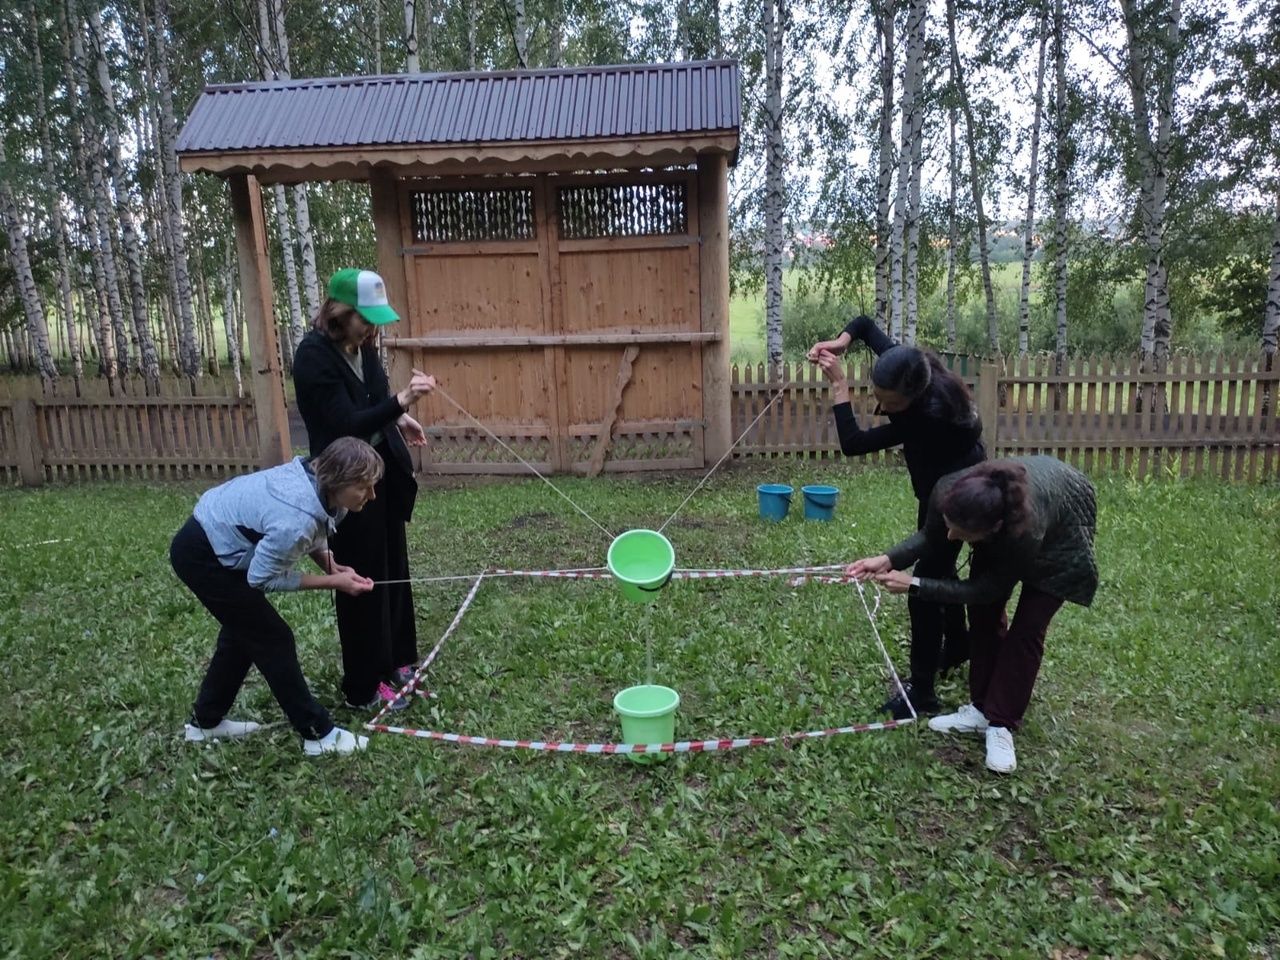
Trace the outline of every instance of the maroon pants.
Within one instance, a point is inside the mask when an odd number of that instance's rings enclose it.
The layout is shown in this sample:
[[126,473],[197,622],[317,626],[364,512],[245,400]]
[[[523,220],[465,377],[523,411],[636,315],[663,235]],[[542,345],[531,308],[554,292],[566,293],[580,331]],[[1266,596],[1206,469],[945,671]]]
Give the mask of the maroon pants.
[[1009,596],[996,603],[969,606],[969,628],[971,651],[969,680],[972,704],[985,714],[990,724],[1014,730],[1019,727],[1027,708],[1042,659],[1047,628],[1064,600],[1023,584],[1011,626],[1007,621],[1005,611]]

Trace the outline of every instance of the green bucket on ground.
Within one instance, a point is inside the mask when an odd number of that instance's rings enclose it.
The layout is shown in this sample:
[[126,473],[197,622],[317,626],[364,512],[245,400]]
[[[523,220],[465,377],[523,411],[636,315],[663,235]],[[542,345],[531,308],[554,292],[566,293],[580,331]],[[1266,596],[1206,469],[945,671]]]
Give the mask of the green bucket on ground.
[[[675,714],[680,702],[679,694],[673,689],[665,686],[648,684],[626,688],[614,696],[614,707],[621,720],[623,742],[633,744],[660,744],[674,742]],[[626,754],[634,763],[649,764],[666,760],[669,754],[665,753]]]
[[675,562],[675,551],[670,542],[659,532],[643,529],[634,529],[619,535],[610,545],[607,556],[608,569],[618,582],[624,597],[635,602],[651,602],[671,578]]

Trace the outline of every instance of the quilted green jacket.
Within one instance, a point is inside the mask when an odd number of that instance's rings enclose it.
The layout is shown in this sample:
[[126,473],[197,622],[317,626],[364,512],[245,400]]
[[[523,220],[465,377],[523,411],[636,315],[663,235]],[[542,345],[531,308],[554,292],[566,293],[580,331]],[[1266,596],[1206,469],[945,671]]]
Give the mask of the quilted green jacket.
[[[981,604],[1003,601],[1019,582],[1074,603],[1089,606],[1099,583],[1093,548],[1096,519],[1095,490],[1090,481],[1078,470],[1050,456],[1011,458],[1026,468],[1031,489],[1032,514],[1028,531],[1017,537],[1000,533],[973,545],[969,578],[962,580],[921,579],[918,595],[923,599],[952,603]],[[905,569],[932,549],[945,543],[947,531],[939,503],[954,482],[969,471],[964,469],[941,479],[931,496],[924,528],[887,552],[894,569]]]

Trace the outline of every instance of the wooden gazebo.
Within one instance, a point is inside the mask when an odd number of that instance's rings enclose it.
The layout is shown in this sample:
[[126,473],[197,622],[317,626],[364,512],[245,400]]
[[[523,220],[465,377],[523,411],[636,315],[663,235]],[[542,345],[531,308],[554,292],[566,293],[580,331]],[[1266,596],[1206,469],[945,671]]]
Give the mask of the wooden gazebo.
[[[288,458],[289,444],[259,184],[324,180],[368,180],[380,271],[404,320],[386,336],[393,382],[412,366],[434,373],[455,400],[539,469],[561,472],[697,467],[715,462],[730,446],[727,171],[738,150],[739,76],[735,62],[716,61],[489,73],[427,74],[265,82],[207,87],[196,103],[177,144],[183,170],[214,172],[230,182],[254,375],[254,392],[264,463]],[[421,412],[432,439],[418,466],[428,472],[511,472],[524,468],[444,400],[432,397]]]

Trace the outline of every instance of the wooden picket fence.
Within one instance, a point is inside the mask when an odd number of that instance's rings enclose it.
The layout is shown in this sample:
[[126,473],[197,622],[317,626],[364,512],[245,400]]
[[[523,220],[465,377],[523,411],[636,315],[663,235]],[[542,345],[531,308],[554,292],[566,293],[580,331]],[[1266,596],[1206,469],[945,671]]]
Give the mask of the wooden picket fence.
[[[1052,357],[995,360],[967,357],[946,358],[971,388],[983,420],[988,448],[997,456],[1049,452],[1090,471],[1114,470],[1137,476],[1209,476],[1238,481],[1275,480],[1280,474],[1280,424],[1276,410],[1280,364],[1263,357],[1173,357],[1163,374],[1144,373],[1137,357],[1072,357],[1059,372]],[[160,478],[221,477],[257,468],[260,454],[253,400],[237,396],[231,379],[204,378],[195,385],[179,380],[163,384],[159,396],[146,396],[138,383],[110,395],[102,381],[87,380],[78,396],[68,381],[48,395],[23,378],[0,378],[0,482],[34,484],[50,481],[126,477]],[[735,450],[736,458],[840,458],[828,386],[817,367],[804,363],[767,369],[762,363],[731,369],[731,401],[734,438],[760,417]],[[869,385],[870,359],[862,357],[847,364],[854,407],[863,426],[879,423]],[[895,450],[865,458],[873,462],[895,462],[899,454]]]
[[48,481],[135,477],[148,478],[221,477],[256,469],[260,458],[255,411],[251,400],[224,396],[129,396],[101,397],[49,396],[0,399],[0,480],[35,485]]
[[[1156,475],[1203,476],[1249,481],[1276,479],[1280,457],[1280,424],[1276,411],[1280,363],[1268,357],[1174,356],[1163,373],[1143,372],[1140,357],[1071,357],[1059,372],[1053,357],[1013,358],[1003,361],[958,357],[946,359],[972,390],[983,420],[988,449],[998,456],[1051,453],[1088,471],[1116,470],[1143,478]],[[780,389],[779,396],[735,450],[737,458],[807,457],[821,459],[841,456],[830,404],[829,386],[816,366],[803,363],[766,369],[763,364],[732,368],[733,436],[739,436]],[[870,358],[858,358],[847,364],[853,407],[863,427],[880,423],[870,388]],[[892,453],[872,455],[873,463],[897,457]]]

